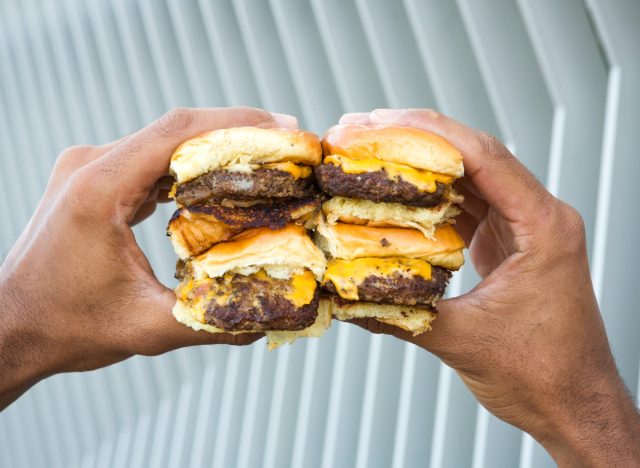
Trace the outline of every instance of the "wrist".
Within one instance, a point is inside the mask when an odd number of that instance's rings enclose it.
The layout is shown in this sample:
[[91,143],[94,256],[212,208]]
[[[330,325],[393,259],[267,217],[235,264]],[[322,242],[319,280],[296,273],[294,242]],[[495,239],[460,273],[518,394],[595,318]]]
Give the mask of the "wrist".
[[[635,466],[640,463],[640,415],[634,403],[616,372],[616,377],[599,385],[592,382],[588,401],[575,405],[569,405],[551,414],[548,419],[549,423],[538,439],[560,466]],[[577,396],[568,396],[575,402],[583,400]]]
[[0,376],[0,410],[6,407],[28,389],[47,376],[52,374],[48,342],[42,330],[38,328],[37,322],[32,319],[32,311],[24,304],[19,291],[11,286],[11,282],[0,274]]

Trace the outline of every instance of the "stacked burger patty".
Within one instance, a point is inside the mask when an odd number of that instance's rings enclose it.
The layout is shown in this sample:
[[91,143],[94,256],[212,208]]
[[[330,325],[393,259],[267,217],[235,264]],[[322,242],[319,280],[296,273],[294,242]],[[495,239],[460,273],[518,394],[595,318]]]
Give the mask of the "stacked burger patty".
[[320,208],[320,197],[313,178],[313,166],[320,164],[322,152],[318,138],[311,133],[287,129],[267,129],[243,127],[212,131],[183,143],[171,157],[170,170],[176,181],[172,194],[179,206],[169,223],[168,232],[178,257],[177,277],[182,281],[176,290],[177,302],[173,312],[177,320],[195,329],[202,329],[215,333],[236,333],[267,332],[270,349],[301,336],[320,336],[329,325],[330,317],[326,310],[319,313],[319,294],[318,281],[322,279],[326,264],[325,257],[312,241],[306,229],[313,226]]
[[415,334],[427,331],[436,315],[435,307],[444,292],[452,271],[462,267],[464,243],[451,224],[453,216],[460,212],[456,204],[462,200],[452,189],[453,181],[463,175],[462,156],[450,143],[437,135],[412,128],[348,124],[335,126],[327,132],[323,141],[324,161],[315,171],[317,182],[322,190],[333,197],[322,205],[323,218],[317,228],[317,243],[330,257],[322,283],[325,292],[323,301],[334,317],[342,320],[369,317],[400,327]]

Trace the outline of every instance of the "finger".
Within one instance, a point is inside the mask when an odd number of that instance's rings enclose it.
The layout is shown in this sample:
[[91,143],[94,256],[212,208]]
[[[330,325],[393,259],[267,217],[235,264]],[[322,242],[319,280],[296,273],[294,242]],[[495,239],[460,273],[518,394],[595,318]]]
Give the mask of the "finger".
[[140,206],[133,219],[130,223],[130,226],[134,226],[138,224],[148,218],[156,211],[157,205],[157,200],[152,200],[147,202]]
[[378,109],[371,113],[370,119],[373,124],[388,124],[409,126],[433,132],[447,139],[460,150],[464,158],[465,170],[482,196],[506,219],[516,222],[522,222],[536,218],[531,214],[545,208],[546,201],[552,198],[541,183],[495,138],[487,134],[472,129],[435,111],[426,109],[406,109],[402,110],[386,109]]
[[270,113],[276,123],[284,128],[295,129],[299,129],[299,124],[298,119],[294,116],[289,115],[285,114],[275,113]]
[[87,168],[95,172],[96,191],[130,209],[128,215],[132,216],[146,198],[148,192],[162,176],[167,175],[170,158],[176,147],[186,140],[207,131],[238,126],[256,126],[268,128],[278,126],[271,114],[263,110],[247,108],[223,108],[219,109],[175,109],[132,136]]
[[489,209],[489,206],[485,200],[478,197],[467,189],[463,184],[455,187],[457,192],[465,198],[462,204],[464,211],[479,220],[483,219],[486,215]]
[[479,223],[478,219],[466,212],[462,212],[462,213],[455,217],[455,225],[456,231],[460,234],[464,241],[466,246],[470,246],[471,243]]
[[468,322],[473,318],[465,311],[464,296],[457,298],[439,301],[437,318],[433,321],[431,330],[415,336],[410,332],[395,326],[381,322],[373,318],[354,319],[347,321],[376,334],[383,334],[395,337],[407,342],[412,343],[429,351],[449,363],[454,363],[460,355],[465,355],[465,344],[476,340],[472,337],[467,336],[477,328]]
[[164,176],[159,179],[157,183],[161,190],[170,190],[173,186],[174,182],[174,178],[171,176]]
[[344,115],[339,119],[339,124],[364,124],[369,123],[369,113],[349,113]]
[[169,197],[170,191],[171,190],[160,189],[157,198],[157,203],[168,203],[173,202],[173,198]]

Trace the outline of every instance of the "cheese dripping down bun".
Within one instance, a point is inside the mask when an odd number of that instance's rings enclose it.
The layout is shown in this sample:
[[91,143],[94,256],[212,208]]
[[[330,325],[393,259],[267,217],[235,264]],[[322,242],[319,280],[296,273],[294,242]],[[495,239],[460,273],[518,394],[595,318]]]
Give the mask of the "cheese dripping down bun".
[[236,128],[221,129],[202,134],[183,143],[174,151],[170,163],[170,173],[175,177],[178,184],[194,179],[208,172],[230,166],[236,166],[288,162],[296,164],[312,166],[318,165],[321,160],[321,146],[318,137],[314,134],[306,131],[281,128],[236,127]]
[[341,124],[333,127],[327,131],[322,142],[325,155],[339,155],[354,160],[361,160],[374,159],[408,166],[455,178],[463,177],[464,171],[461,153],[446,139],[436,134],[422,130],[408,127],[377,125]]

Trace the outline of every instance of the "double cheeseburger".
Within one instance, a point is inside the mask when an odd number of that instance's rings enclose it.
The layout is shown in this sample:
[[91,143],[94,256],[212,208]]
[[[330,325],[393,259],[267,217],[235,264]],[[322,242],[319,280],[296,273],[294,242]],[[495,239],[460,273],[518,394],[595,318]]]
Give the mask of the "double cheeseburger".
[[312,170],[321,161],[321,148],[317,135],[299,130],[239,127],[212,131],[187,141],[177,148],[171,158],[170,171],[176,181],[171,193],[179,208],[170,220],[168,232],[176,252],[182,260],[201,253],[217,243],[228,240],[246,229],[267,226],[274,229],[282,228],[289,222],[304,224],[314,219],[320,205],[320,201]]
[[313,176],[313,166],[320,164],[322,151],[318,138],[313,134],[297,130],[242,127],[214,131],[189,140],[176,149],[171,159],[170,170],[176,181],[172,193],[179,207],[169,223],[168,232],[179,258],[176,275],[181,282],[176,290],[177,300],[173,313],[177,320],[195,329],[203,329],[213,333],[266,332],[270,350],[299,336],[320,336],[329,325],[331,316],[326,308],[319,310],[319,294],[317,282],[322,279],[326,263],[325,257],[312,241],[306,229],[312,227],[320,208],[320,197]]
[[464,243],[452,226],[452,217],[459,213],[457,205],[462,200],[452,187],[453,182],[463,175],[462,155],[447,140],[433,133],[405,127],[348,124],[335,126],[328,131],[322,143],[324,152],[323,164],[316,169],[317,182],[322,190],[333,197],[322,205],[323,218],[317,228],[317,243],[330,257],[322,282],[325,293],[323,301],[334,317],[342,320],[369,317],[394,325],[417,334],[430,329],[430,324],[436,316],[436,304],[443,295],[451,273],[462,266]]

